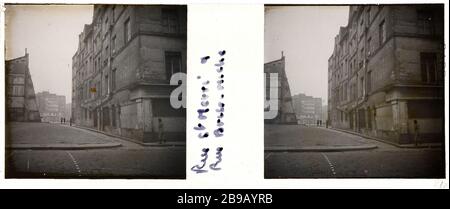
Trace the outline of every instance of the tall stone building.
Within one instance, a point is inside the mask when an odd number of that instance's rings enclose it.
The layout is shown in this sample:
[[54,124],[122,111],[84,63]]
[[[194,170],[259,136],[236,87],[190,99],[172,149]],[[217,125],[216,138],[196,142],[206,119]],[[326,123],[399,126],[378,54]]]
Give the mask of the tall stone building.
[[164,136],[166,140],[185,140],[185,108],[173,108],[169,101],[170,93],[178,86],[169,84],[172,75],[178,72],[186,72],[187,20],[187,10],[185,6],[147,6],[113,5],[95,5],[92,24],[85,25],[83,32],[79,36],[79,47],[73,58],[72,116],[76,124],[135,139],[142,142],[157,142],[158,118],[164,122]]
[[389,6],[350,6],[348,25],[340,28],[339,33],[335,38],[334,51],[328,61],[329,65],[328,70],[328,116],[333,127],[350,130],[401,144],[412,142],[414,134],[414,121],[418,121],[421,142],[443,142],[444,114],[444,90],[443,86],[444,52],[444,44],[443,39],[444,31],[444,5],[391,5]]
[[47,91],[43,91],[36,94],[37,102],[42,122],[60,122],[62,118],[66,118],[66,122],[68,122],[70,116],[65,114],[66,102],[66,97],[62,95],[58,95],[51,93]]
[[5,64],[6,78],[6,120],[9,121],[32,122],[41,122],[38,107],[36,101],[35,93],[34,88],[29,69],[29,54],[26,52],[24,56],[20,57],[10,60],[6,60]]
[[296,116],[297,119],[299,124],[313,125],[317,125],[317,121],[322,120],[322,100],[323,99],[310,96],[301,93],[296,95],[292,96],[293,104]]
[[[265,123],[286,124],[297,124],[297,119],[294,110],[290,89],[285,70],[285,57],[282,53],[281,59],[270,62],[264,64],[265,82],[265,97],[266,103],[265,108],[265,112],[276,111],[276,114],[273,114],[273,117],[265,118]],[[271,98],[271,94],[273,91],[277,92],[277,97],[276,101],[270,102]],[[271,77],[271,75],[275,75],[277,77]],[[271,106],[270,105],[275,103],[275,105]]]

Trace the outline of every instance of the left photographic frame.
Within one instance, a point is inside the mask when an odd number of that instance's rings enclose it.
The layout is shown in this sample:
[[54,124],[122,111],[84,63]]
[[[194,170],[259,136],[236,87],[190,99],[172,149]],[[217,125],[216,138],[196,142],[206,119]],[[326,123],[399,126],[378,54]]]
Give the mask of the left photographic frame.
[[151,179],[186,179],[186,106],[185,102],[187,42],[187,5],[39,5],[5,4],[5,102],[5,178],[128,178]]

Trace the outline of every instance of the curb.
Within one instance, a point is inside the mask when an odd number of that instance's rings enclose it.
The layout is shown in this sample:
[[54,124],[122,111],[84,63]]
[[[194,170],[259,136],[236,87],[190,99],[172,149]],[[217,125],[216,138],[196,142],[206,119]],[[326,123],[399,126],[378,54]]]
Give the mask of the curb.
[[125,137],[112,134],[97,130],[81,126],[73,125],[69,127],[72,127],[82,129],[95,132],[101,134],[112,137],[124,140],[141,145],[141,146],[156,147],[184,147],[185,145],[185,143],[167,143],[163,144],[155,143],[145,143],[134,140],[130,138]]
[[400,148],[440,148],[443,146],[439,144],[430,144],[426,145],[424,144],[416,146],[412,145],[402,145],[392,142],[378,138],[361,134],[356,132],[340,129],[330,127],[329,129],[346,133],[362,137],[368,139],[374,140],[388,144]]
[[318,146],[302,147],[298,147],[272,146],[267,148],[266,147],[264,151],[271,152],[328,152],[349,151],[368,150],[377,148],[377,146],[375,145],[357,145],[355,146]]
[[162,144],[156,143],[141,143],[142,146],[157,147],[183,147],[187,145],[184,143],[166,143]]
[[119,147],[123,145],[120,143],[104,143],[102,144],[14,144],[8,145],[7,144],[6,149],[22,149],[43,150],[70,150],[89,149],[93,149],[110,148]]

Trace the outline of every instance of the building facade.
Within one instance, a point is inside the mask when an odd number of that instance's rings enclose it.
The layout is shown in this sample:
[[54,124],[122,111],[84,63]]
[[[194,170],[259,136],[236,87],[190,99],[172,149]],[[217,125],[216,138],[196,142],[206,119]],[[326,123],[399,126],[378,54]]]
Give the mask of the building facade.
[[6,60],[5,64],[6,78],[6,121],[35,122],[41,122],[38,107],[36,101],[35,93],[34,88],[29,69],[29,54],[26,52],[24,56],[10,60]]
[[297,119],[299,124],[312,125],[316,125],[319,120],[322,120],[322,100],[321,98],[317,98],[300,93],[296,95],[292,96],[293,104],[296,116]]
[[72,86],[72,118],[77,125],[89,127],[114,134],[135,139],[142,142],[152,142],[157,141],[158,120],[161,119],[164,125],[164,139],[169,140],[185,140],[185,111],[184,107],[177,109],[170,106],[170,93],[179,85],[170,85],[170,80],[172,75],[179,72],[186,73],[187,25],[187,11],[185,6],[141,6],[119,5],[95,5],[92,24],[85,25],[83,32],[79,36],[79,48],[73,57]]
[[[276,111],[271,117],[267,118],[265,117],[265,123],[280,124],[297,124],[297,119],[295,114],[289,85],[285,70],[285,57],[282,53],[281,59],[270,62],[264,64],[265,82],[265,112]],[[277,95],[276,99],[270,98],[273,97],[273,92]]]
[[43,91],[36,94],[37,102],[42,122],[57,122],[57,123],[61,122],[61,118],[65,118],[68,123],[68,121],[70,116],[66,114],[65,107],[66,109],[66,97],[62,95],[59,95],[53,94],[47,91]]
[[334,51],[328,61],[328,116],[332,127],[349,130],[391,141],[399,144],[412,143],[414,136],[414,121],[418,122],[419,126],[420,140],[424,142],[442,142],[444,138],[444,104],[443,71],[444,67],[443,16],[444,12],[443,5],[399,5],[383,6],[350,6],[348,25],[340,28],[339,33],[335,38]]

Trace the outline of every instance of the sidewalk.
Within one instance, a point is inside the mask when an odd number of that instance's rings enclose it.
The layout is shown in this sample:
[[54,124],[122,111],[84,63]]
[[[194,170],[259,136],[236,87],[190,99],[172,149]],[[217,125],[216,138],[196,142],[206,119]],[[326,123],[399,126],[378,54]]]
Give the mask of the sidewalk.
[[6,127],[6,149],[28,149],[51,150],[63,150],[86,149],[91,149],[110,148],[123,146],[122,144],[111,140],[106,137],[100,137],[90,133],[83,131],[69,128],[59,124],[14,122],[12,123],[8,123]]
[[332,130],[319,128],[316,126],[292,125],[285,125],[265,124],[264,130],[265,136],[265,151],[272,152],[325,152],[350,151],[376,149],[377,145],[369,143],[361,137]]
[[329,127],[329,129],[330,129],[351,134],[362,137],[368,139],[374,140],[388,144],[392,145],[399,148],[441,148],[443,144],[439,143],[424,143],[418,144],[418,146],[413,145],[415,144],[399,144],[386,140],[366,135],[352,131],[341,129]]
[[106,135],[112,137],[118,138],[124,140],[141,145],[141,146],[158,147],[173,147],[186,146],[186,144],[185,142],[173,141],[168,141],[164,143],[161,144],[156,142],[152,143],[144,143],[131,138],[120,136],[109,133],[95,129],[87,127],[72,125],[72,127],[78,128],[95,132]]

